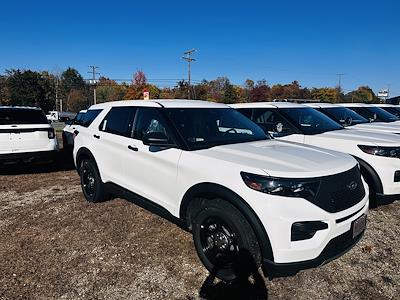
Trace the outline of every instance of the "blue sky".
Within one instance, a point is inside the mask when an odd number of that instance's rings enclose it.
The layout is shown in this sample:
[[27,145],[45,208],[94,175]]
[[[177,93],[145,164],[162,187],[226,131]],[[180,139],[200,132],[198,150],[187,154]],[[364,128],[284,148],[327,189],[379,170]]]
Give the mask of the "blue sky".
[[246,78],[266,79],[268,83],[287,83],[298,79],[303,86],[333,86],[337,84],[337,73],[345,73],[342,79],[343,89],[350,90],[362,85],[369,85],[376,91],[391,83],[392,96],[400,94],[400,1],[341,0],[331,1],[210,1],[206,0],[198,1],[80,1],[2,0],[0,4],[0,25],[2,29],[0,41],[0,72],[10,68],[59,71],[68,66],[76,67],[85,78],[89,77],[87,65],[100,65],[99,72],[105,76],[118,79],[131,78],[134,71],[141,68],[150,79],[164,79],[183,78],[187,76],[187,66],[180,58],[183,51],[192,48],[198,49],[192,75],[194,79],[213,79],[219,76],[228,76],[234,84],[242,84]]

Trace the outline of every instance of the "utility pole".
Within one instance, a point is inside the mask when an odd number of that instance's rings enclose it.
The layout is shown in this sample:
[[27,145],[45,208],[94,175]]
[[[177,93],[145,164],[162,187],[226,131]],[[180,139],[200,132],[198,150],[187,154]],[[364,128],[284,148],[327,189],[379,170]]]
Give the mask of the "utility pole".
[[342,76],[346,75],[343,73],[339,73],[335,75],[339,76],[338,77],[338,86],[340,92],[341,90],[341,80]]
[[339,97],[341,90],[341,77],[345,75],[344,73],[340,73],[336,74],[338,77],[338,88],[336,92],[336,101],[339,101]]
[[192,49],[184,52],[184,56],[181,58],[188,62],[188,99],[190,99],[191,80],[191,62],[196,61],[195,59],[190,56],[197,50],[194,49]]
[[100,75],[101,74],[96,72],[96,71],[99,67],[92,65],[88,67],[92,70],[87,73],[91,73],[92,74],[92,78],[91,83],[93,86],[94,87],[93,92],[93,96],[94,104],[96,104],[96,83],[97,85],[96,79],[96,75]]

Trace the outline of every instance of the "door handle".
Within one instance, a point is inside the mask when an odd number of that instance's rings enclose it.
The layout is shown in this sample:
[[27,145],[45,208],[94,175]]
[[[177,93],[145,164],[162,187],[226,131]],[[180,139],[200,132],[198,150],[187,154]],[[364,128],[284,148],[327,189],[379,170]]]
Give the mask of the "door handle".
[[138,151],[138,148],[135,146],[128,145],[128,149],[129,149],[136,152]]
[[100,139],[100,136],[95,134],[92,136],[97,139]]

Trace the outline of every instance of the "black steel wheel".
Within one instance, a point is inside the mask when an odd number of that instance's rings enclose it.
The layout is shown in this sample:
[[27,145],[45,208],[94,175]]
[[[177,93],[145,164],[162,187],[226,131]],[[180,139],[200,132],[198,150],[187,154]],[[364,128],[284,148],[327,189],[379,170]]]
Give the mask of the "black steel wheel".
[[[192,222],[192,230],[195,247],[199,257],[207,269],[217,277],[223,280],[230,281],[242,276],[242,272],[246,273],[250,270],[257,270],[261,263],[261,254],[258,242],[254,231],[249,223],[240,211],[234,206],[227,201],[220,199],[207,200],[202,208],[196,214]],[[243,257],[250,258],[244,262]]]
[[79,172],[81,181],[81,185],[83,193],[87,201],[92,202],[99,202],[103,201],[107,199],[107,193],[98,171],[96,164],[93,160],[83,160],[80,167]]

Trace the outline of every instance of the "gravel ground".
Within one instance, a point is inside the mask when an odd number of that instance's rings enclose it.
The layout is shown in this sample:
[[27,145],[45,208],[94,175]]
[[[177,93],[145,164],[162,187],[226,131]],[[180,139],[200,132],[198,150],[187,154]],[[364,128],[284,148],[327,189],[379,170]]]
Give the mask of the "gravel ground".
[[215,281],[213,286],[204,283],[212,280],[197,258],[190,234],[171,223],[125,200],[118,199],[98,204],[87,203],[82,195],[77,174],[64,156],[56,168],[33,167],[28,169],[13,169],[0,176],[0,299],[218,299],[350,299],[398,299],[400,291],[400,201],[370,212],[367,232],[361,242],[346,255],[320,268],[304,271],[293,277],[268,280],[256,275],[251,281],[240,284],[230,285]]

